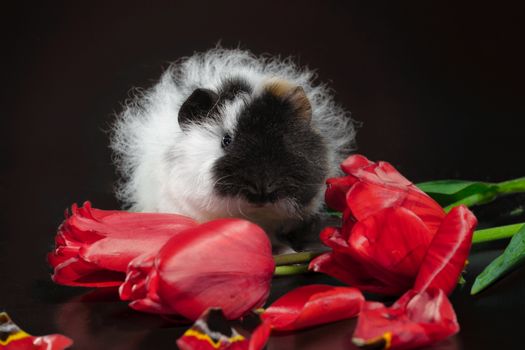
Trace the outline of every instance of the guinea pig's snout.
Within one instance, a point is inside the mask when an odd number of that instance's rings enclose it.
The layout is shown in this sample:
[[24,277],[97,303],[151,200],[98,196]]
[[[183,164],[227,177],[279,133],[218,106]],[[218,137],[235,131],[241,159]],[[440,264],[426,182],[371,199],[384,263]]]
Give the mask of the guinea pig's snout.
[[274,182],[267,181],[263,179],[256,179],[252,181],[246,182],[245,189],[245,195],[249,202],[256,204],[262,204],[275,202],[277,199],[278,185]]

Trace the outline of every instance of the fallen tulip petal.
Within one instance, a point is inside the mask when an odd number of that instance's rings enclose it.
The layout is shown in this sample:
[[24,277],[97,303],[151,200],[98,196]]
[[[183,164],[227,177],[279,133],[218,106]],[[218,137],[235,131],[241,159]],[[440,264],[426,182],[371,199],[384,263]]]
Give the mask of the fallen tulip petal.
[[100,287],[119,286],[124,280],[128,263],[135,258],[158,250],[172,237],[182,230],[198,225],[193,219],[175,214],[143,213],[136,213],[112,210],[107,211],[92,208],[88,201],[82,207],[72,206],[71,215],[66,213],[66,218],[60,227],[55,239],[56,249],[48,255],[48,261],[54,269],[53,279],[56,283],[74,286]]
[[472,237],[474,231],[477,223],[477,219],[467,207],[462,205],[458,207],[453,208],[445,218],[438,231],[431,242],[419,271],[414,285],[414,289],[421,290],[432,287],[441,288],[446,294],[450,294],[457,284],[460,275],[463,269],[471,247]]
[[248,350],[249,346],[249,341],[235,330],[224,316],[221,309],[217,308],[212,308],[205,311],[197,320],[192,327],[185,332],[177,341],[177,345],[180,350]]
[[376,302],[370,303],[366,301],[359,316],[358,321],[352,340],[354,344],[361,347],[379,349],[411,349],[432,344],[459,332],[459,326],[453,309],[445,293],[440,289],[431,288],[421,292],[411,290],[406,293],[392,306],[388,307]]
[[[73,341],[69,338],[59,334],[50,335],[35,337],[33,341],[33,345],[35,346],[35,349],[42,350],[60,350],[65,349],[69,347],[73,344]],[[18,350],[22,350],[23,349],[15,348]]]
[[271,332],[271,327],[268,323],[263,321],[254,331],[251,335],[250,339],[249,344],[248,350],[259,350],[263,349],[267,342],[270,336]]
[[129,306],[140,311],[181,315],[191,320],[195,320],[209,307],[220,307],[228,319],[236,319],[253,309],[262,306],[268,296],[272,277],[275,266],[271,252],[271,244],[265,232],[258,226],[245,220],[237,219],[218,219],[183,231],[167,242],[155,256],[141,256],[131,262],[126,280],[120,288],[121,298],[132,301]]
[[67,348],[73,344],[73,341],[69,338],[60,334],[56,334],[41,336],[32,336],[20,329],[5,312],[0,312],[0,349],[7,350],[62,350]]
[[297,330],[354,317],[358,314],[364,301],[364,297],[358,289],[349,287],[337,287],[326,285],[307,285],[293,290],[277,300],[269,307],[265,310],[261,316],[263,322],[268,324],[272,330],[283,331]]

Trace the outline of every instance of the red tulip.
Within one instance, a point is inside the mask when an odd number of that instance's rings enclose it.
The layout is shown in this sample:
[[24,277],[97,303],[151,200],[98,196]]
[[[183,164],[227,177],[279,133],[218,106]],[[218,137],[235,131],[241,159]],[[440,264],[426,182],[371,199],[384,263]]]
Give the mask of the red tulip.
[[62,350],[70,347],[74,342],[69,338],[60,334],[56,334],[41,336],[32,336],[20,329],[10,318],[6,312],[0,312],[0,349],[7,350]]
[[[432,285],[443,289],[448,293],[452,291],[466,260],[476,222],[474,215],[465,207],[454,208],[447,216],[439,205],[402,176],[390,164],[383,162],[373,163],[361,156],[352,156],[342,163],[342,169],[350,175],[343,178],[328,181],[329,185],[326,193],[327,203],[334,208],[344,207],[343,224],[341,228],[328,227],[321,234],[321,240],[333,250],[318,257],[311,262],[310,269],[328,274],[350,285],[366,291],[385,294],[400,294],[413,287],[418,274],[418,285],[429,285],[429,281],[433,280]],[[345,203],[341,203],[342,191],[346,191]],[[339,184],[346,181],[347,187]],[[330,183],[338,184],[335,188]]]
[[406,293],[395,303],[389,308],[380,303],[374,302],[365,302],[352,339],[355,345],[377,349],[412,349],[418,347],[425,346],[446,338],[458,332],[459,328],[453,308],[442,289],[430,288],[423,291],[410,290]]
[[358,289],[349,287],[337,287],[326,285],[307,285],[296,289],[286,294],[277,300],[269,307],[264,312],[261,317],[273,330],[284,331],[297,330],[349,318],[354,317],[358,314],[364,301],[364,297]]
[[130,263],[126,281],[120,288],[120,295],[123,300],[132,300],[130,306],[137,310],[156,313],[177,314],[194,321],[209,307],[220,307],[228,319],[236,319],[253,309],[262,306],[268,296],[274,268],[270,242],[265,233],[259,226],[244,220],[236,219],[219,219],[185,230],[167,242],[157,254],[146,257],[139,257]]
[[148,254],[159,250],[166,241],[182,230],[196,226],[196,222],[190,218],[175,214],[135,213],[123,211],[109,211],[92,208],[88,201],[82,207],[72,206],[72,215],[66,214],[66,219],[59,228],[56,238],[56,250],[48,255],[49,262],[54,268],[53,280],[57,283],[66,285],[98,287],[117,286],[123,282],[128,263],[136,257]]

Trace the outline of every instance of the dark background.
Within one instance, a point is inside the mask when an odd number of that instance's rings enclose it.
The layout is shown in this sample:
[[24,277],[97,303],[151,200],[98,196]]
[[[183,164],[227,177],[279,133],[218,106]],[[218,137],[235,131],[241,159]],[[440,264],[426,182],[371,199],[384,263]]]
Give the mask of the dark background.
[[[34,334],[62,332],[76,339],[75,349],[172,349],[183,328],[175,328],[157,317],[135,313],[112,296],[80,295],[86,291],[51,284],[45,259],[64,209],[72,203],[91,200],[97,208],[111,209],[119,207],[111,192],[115,178],[106,132],[132,87],[150,87],[170,61],[214,46],[220,41],[225,48],[239,46],[256,52],[295,56],[297,62],[317,70],[320,82],[328,82],[336,93],[336,100],[353,112],[353,117],[363,123],[358,134],[358,151],[375,160],[388,160],[413,181],[447,178],[458,178],[497,181],[525,175],[523,136],[525,63],[523,7],[499,2],[491,4],[435,1],[402,2],[350,1],[230,1],[224,2],[176,1],[135,4],[128,2],[51,2],[2,6],[2,65],[0,181],[1,212],[0,243],[0,304],[24,329]],[[435,349],[470,349],[519,348],[525,321],[525,274],[519,270],[476,298],[467,295],[475,275],[505,247],[504,243],[474,249],[467,275],[468,285],[451,296],[463,331]],[[272,339],[269,349],[348,349],[354,321],[350,320]],[[475,209],[483,223],[493,221],[506,206],[523,205],[523,197],[504,198],[492,206]],[[276,279],[272,299],[301,282],[296,279]],[[301,283],[323,280],[318,276],[308,276]]]

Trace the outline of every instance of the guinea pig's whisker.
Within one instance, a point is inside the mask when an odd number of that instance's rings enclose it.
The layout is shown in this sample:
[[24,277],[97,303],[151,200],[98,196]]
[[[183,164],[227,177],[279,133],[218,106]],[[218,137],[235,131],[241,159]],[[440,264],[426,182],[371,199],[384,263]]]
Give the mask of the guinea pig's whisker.
[[243,212],[241,208],[241,204],[240,200],[235,201],[237,202],[237,205],[239,213],[244,217],[248,219],[248,216]]
[[286,212],[287,216],[300,218],[301,217],[299,208],[297,204],[293,199],[287,198],[283,198],[278,202],[276,203],[276,207],[280,210]]
[[217,184],[226,185],[230,185],[230,186],[233,184],[227,183],[221,181],[230,177],[232,177],[232,175],[226,175],[216,180],[212,186],[213,189]]
[[214,186],[216,185],[229,186],[234,187],[235,185],[234,183],[219,181],[221,182],[216,182],[215,181]]
[[295,209],[288,199],[284,199],[283,201],[279,203],[279,208],[288,216],[294,217],[295,215]]
[[233,215],[230,209],[230,201],[228,198],[226,201],[226,210],[229,216],[232,217],[233,217]]
[[290,183],[286,184],[287,187],[292,188],[299,188],[305,186],[322,186],[326,183],[323,182],[321,183],[302,183],[298,184]]

